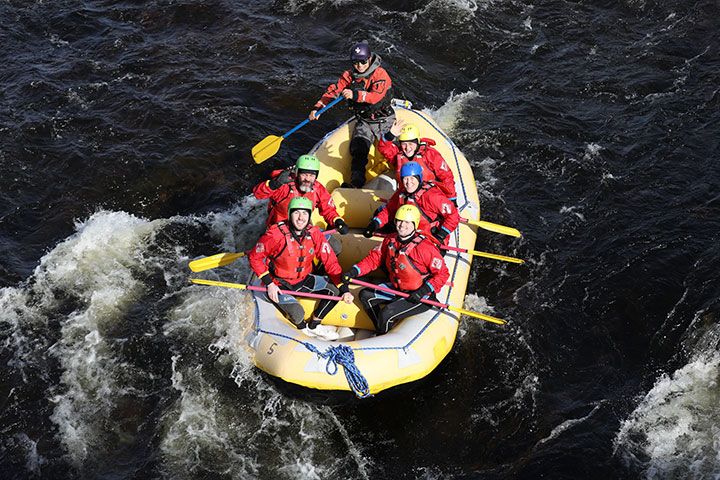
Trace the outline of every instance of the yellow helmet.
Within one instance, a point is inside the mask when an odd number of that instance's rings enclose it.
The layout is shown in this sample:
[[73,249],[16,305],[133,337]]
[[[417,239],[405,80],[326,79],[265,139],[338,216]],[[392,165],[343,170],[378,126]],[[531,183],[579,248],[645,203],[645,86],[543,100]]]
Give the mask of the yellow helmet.
[[398,135],[399,141],[418,141],[420,137],[418,127],[412,124],[407,124],[402,127],[399,137]]
[[416,230],[419,226],[421,214],[418,208],[414,205],[406,204],[399,207],[395,214],[395,220],[408,221],[412,222]]

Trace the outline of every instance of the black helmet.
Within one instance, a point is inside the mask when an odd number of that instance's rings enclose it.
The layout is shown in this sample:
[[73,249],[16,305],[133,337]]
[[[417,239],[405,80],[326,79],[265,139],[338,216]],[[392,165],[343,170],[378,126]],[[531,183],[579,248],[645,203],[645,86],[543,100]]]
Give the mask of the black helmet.
[[361,61],[366,62],[371,56],[371,51],[369,45],[365,40],[354,45],[351,50],[350,54],[351,61]]

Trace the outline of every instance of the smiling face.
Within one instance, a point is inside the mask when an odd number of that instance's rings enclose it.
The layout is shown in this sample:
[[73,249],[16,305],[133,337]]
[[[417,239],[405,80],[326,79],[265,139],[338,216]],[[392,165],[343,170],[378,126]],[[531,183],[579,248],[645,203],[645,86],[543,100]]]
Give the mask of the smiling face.
[[358,60],[354,60],[352,63],[354,68],[357,72],[361,74],[366,72],[368,69],[370,65],[370,59],[368,59],[364,61]]
[[310,217],[310,212],[306,210],[298,209],[300,210],[293,210],[290,215],[290,220],[291,224],[296,231],[302,231],[308,225]]
[[304,171],[300,171],[302,172],[298,172],[296,179],[297,187],[301,192],[306,193],[310,191],[317,177],[315,173]]
[[415,192],[419,188],[420,184],[418,177],[414,176],[407,176],[402,178],[402,182],[406,192],[411,194]]
[[399,220],[395,219],[395,226],[399,236],[402,239],[406,238],[412,235],[415,231],[415,227],[414,223],[410,221]]
[[410,158],[415,154],[418,147],[418,146],[417,142],[413,141],[401,141],[400,146],[404,154],[409,158]]

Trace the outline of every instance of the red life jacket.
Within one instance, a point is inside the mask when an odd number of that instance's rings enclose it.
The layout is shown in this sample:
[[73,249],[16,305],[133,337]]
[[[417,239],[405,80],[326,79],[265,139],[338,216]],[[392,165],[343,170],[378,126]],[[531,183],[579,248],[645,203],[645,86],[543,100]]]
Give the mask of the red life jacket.
[[269,266],[269,270],[273,277],[294,285],[303,280],[312,272],[315,255],[315,244],[310,232],[310,228],[305,230],[299,243],[295,238],[285,222],[278,223],[279,231],[285,236],[285,247],[275,256],[270,258]]
[[278,202],[272,201],[268,204],[268,211],[269,219],[272,214],[273,210],[277,213],[274,220],[277,222],[287,220],[288,217],[287,212],[290,201],[294,198],[299,196],[302,197],[307,198],[312,202],[313,208],[316,208],[318,203],[318,198],[314,189],[306,193],[303,193],[298,190],[295,181],[289,184],[290,185],[287,196]]
[[388,245],[388,251],[385,263],[391,281],[396,288],[403,291],[412,291],[421,287],[425,280],[429,275],[429,270],[417,267],[409,257],[409,253],[426,238],[421,235],[417,235],[410,242],[403,244],[396,238],[391,239]]
[[418,156],[418,152],[423,147],[420,144],[412,158],[408,158],[401,150],[396,157],[396,177],[398,182],[402,183],[401,170],[403,165],[412,161],[419,163],[422,168],[423,181],[435,182],[436,178],[433,171],[428,166],[422,156]]
[[430,228],[435,220],[425,213],[422,208],[420,199],[427,191],[434,187],[434,184],[422,182],[424,183],[412,194],[406,192],[400,193],[399,198],[400,202],[398,207],[407,204],[415,205],[422,215],[418,229],[424,232],[429,232]]

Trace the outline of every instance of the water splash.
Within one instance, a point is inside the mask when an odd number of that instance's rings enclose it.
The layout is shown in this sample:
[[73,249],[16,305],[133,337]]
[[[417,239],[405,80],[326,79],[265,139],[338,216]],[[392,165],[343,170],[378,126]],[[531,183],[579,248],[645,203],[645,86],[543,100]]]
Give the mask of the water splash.
[[438,125],[448,136],[452,136],[456,126],[462,118],[461,111],[470,102],[482,96],[479,93],[471,89],[470,91],[459,94],[452,92],[447,102],[436,110],[430,109],[424,109],[423,112],[428,114],[435,120]]

